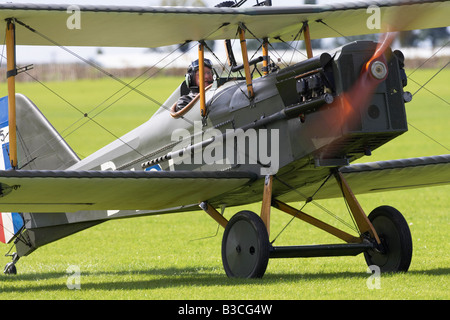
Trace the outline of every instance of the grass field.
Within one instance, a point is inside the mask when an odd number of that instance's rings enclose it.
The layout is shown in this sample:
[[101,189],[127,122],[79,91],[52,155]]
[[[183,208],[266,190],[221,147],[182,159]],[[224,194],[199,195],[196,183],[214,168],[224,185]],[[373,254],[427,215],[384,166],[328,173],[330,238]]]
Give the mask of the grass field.
[[[351,257],[271,260],[264,278],[256,280],[227,279],[222,267],[220,248],[223,229],[216,236],[217,224],[202,212],[157,216],[107,222],[41,248],[18,262],[18,276],[0,276],[0,299],[261,299],[273,300],[322,299],[450,299],[450,244],[447,233],[449,229],[449,186],[358,196],[366,213],[383,204],[393,205],[403,212],[410,226],[414,248],[412,264],[409,272],[402,274],[382,274],[379,289],[370,289],[367,284],[369,277],[363,256]],[[82,114],[100,105],[99,111],[127,91],[123,90],[102,105],[104,100],[121,89],[121,85],[107,79],[102,80],[53,83],[46,84],[67,99],[73,107],[37,84],[17,83],[17,91],[29,96],[67,140],[79,156],[83,157],[116,138],[90,122],[75,133],[66,128],[77,120],[83,120]],[[450,113],[450,70],[444,70],[415,95],[412,102],[407,105],[408,120],[411,125],[409,132],[376,151],[362,162],[449,153],[450,139],[448,132]],[[97,116],[95,120],[118,136],[147,120],[157,106],[133,91]],[[324,243],[336,242],[332,237],[299,221],[294,221],[277,240],[277,245]],[[178,78],[155,78],[144,83],[139,89],[162,103],[165,98],[182,79]],[[273,209],[271,235],[277,235],[291,218]],[[327,200],[320,203],[341,216],[347,215],[343,200]],[[76,266],[80,273],[80,290],[69,290],[67,284],[72,278],[73,272],[65,273],[70,266]],[[417,70],[410,78],[420,84],[424,83],[438,70]],[[304,211],[320,217],[322,213],[309,204]],[[421,87],[410,80],[408,90],[414,93]],[[245,208],[231,208],[226,211],[226,218]],[[260,209],[259,203],[244,207],[257,213]],[[5,265],[11,259],[1,256],[0,265]],[[424,132],[439,143],[432,140],[419,131]],[[1,246],[5,253],[10,246]],[[444,102],[426,89],[440,96]]]

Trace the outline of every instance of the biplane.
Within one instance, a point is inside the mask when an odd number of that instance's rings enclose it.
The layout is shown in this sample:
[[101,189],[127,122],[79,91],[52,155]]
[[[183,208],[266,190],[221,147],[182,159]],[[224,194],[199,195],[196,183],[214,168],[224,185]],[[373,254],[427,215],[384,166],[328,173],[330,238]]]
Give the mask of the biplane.
[[[49,243],[109,220],[188,211],[203,210],[223,227],[222,258],[225,271],[229,277],[255,278],[264,276],[269,259],[284,258],[356,255],[363,253],[368,265],[377,265],[384,272],[403,272],[408,270],[412,256],[412,242],[408,224],[400,212],[391,206],[379,206],[367,216],[356,199],[355,194],[448,184],[450,180],[450,155],[355,164],[351,163],[375,150],[408,130],[405,103],[411,100],[401,51],[391,49],[392,34],[376,28],[368,28],[369,5],[378,9],[384,26],[389,24],[392,31],[447,27],[450,10],[450,1],[388,1],[278,7],[265,0],[252,7],[239,7],[241,2],[227,1],[214,8],[112,6],[90,5],[77,6],[81,19],[81,28],[69,28],[66,21],[74,9],[65,5],[0,3],[0,18],[6,30],[3,41],[6,45],[8,96],[0,100],[2,155],[0,181],[1,240],[15,245],[15,252],[5,268],[7,274],[15,273],[18,259]],[[15,57],[16,45],[155,47],[198,42],[198,95],[182,110],[175,112],[172,106],[191,89],[183,82],[147,122],[81,160],[29,98],[15,92],[15,76],[23,70],[17,67]],[[276,208],[325,231],[339,239],[341,243],[292,246],[274,246],[270,239],[271,208]],[[359,231],[357,235],[350,234],[289,205],[294,201],[310,201],[343,196]],[[206,40],[225,40],[228,60],[224,65],[227,72],[216,75],[213,85],[206,86],[204,82]],[[272,43],[297,39],[300,35],[306,45],[307,59],[282,69],[271,59]],[[335,29],[346,36],[381,33],[380,41],[353,41],[330,53],[312,54],[311,40],[338,36]],[[261,213],[243,210],[227,220],[221,209],[261,202]],[[246,39],[257,39],[261,45],[261,57],[249,59]],[[228,39],[239,39],[242,63],[238,65]],[[262,75],[254,78],[252,71],[259,63]]]

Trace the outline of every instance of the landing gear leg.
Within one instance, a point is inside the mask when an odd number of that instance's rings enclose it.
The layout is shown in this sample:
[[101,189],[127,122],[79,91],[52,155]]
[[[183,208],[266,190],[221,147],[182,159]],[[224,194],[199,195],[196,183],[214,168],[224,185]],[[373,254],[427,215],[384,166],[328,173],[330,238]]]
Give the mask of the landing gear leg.
[[351,210],[359,229],[360,233],[368,238],[374,245],[373,249],[369,249],[364,252],[365,259],[369,266],[374,265],[378,266],[381,272],[406,272],[409,268],[412,257],[412,240],[408,224],[400,212],[392,207],[386,206],[382,206],[375,209],[367,217],[362,210],[344,178],[339,172],[336,176],[345,198]]
[[9,275],[16,275],[17,273],[17,269],[15,265],[19,259],[19,256],[16,254],[18,253],[13,253],[12,256],[12,262],[7,263],[4,269],[4,274]]
[[225,271],[228,277],[249,278],[262,278],[266,270],[268,264],[271,246],[269,241],[270,227],[270,210],[272,203],[272,185],[273,177],[268,175],[265,179],[261,212],[260,216],[250,211],[242,211],[233,216],[231,220],[226,224],[222,242],[222,260]]

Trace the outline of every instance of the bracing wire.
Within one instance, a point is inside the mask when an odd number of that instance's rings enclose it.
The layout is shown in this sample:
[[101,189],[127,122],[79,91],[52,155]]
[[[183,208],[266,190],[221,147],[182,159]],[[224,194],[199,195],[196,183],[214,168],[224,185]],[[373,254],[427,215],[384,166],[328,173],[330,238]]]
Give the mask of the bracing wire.
[[[77,130],[85,124],[90,121],[94,123],[136,152],[145,159],[144,155],[124,141],[110,130],[105,127],[93,119],[131,92],[136,92],[159,106],[169,110],[167,106],[139,90],[137,88],[149,79],[153,77],[158,73],[165,69],[169,64],[181,57],[185,53],[182,53],[158,70],[133,87],[132,84],[144,75],[148,73],[164,60],[176,52],[179,48],[173,50],[155,64],[150,67],[129,82],[124,81],[114,75],[93,62],[82,57],[68,48],[61,45],[55,41],[33,28],[18,20],[14,20],[20,25],[33,32],[87,64],[93,67],[104,74],[122,84],[122,88],[118,90],[109,97],[88,112],[84,112],[68,101],[54,90],[50,88],[33,76],[26,72],[29,76],[42,85],[69,105],[83,115],[83,116],[61,132],[63,133],[73,127],[83,119],[86,118],[89,120],[77,126],[62,137],[65,138]],[[93,115],[90,115],[101,106],[125,89],[126,88],[130,89],[123,94],[108,105]],[[191,124],[192,122],[184,117],[180,117]],[[186,41],[182,46],[187,45],[190,41]],[[187,51],[191,50],[193,47],[192,45]],[[216,32],[218,30],[214,30],[212,33]],[[222,27],[221,25],[218,29]]]
[[[47,40],[51,43],[67,52],[111,78],[117,81],[123,85],[123,87],[94,108],[88,112],[84,112],[54,90],[50,88],[41,81],[26,71],[26,74],[39,83],[66,103],[81,114],[84,116],[77,120],[61,132],[62,133],[74,126],[83,119],[86,118],[90,121],[85,122],[78,126],[63,137],[63,139],[71,134],[88,122],[91,121],[117,139],[145,158],[145,156],[138,150],[134,148],[125,141],[94,119],[97,116],[132,91],[136,92],[158,105],[164,107],[164,105],[155,99],[154,99],[136,88],[154,75],[150,76],[136,86],[131,86],[132,83],[154,68],[156,64],[150,67],[128,83],[110,73],[93,62],[86,59],[69,49],[59,44],[43,34],[20,21],[16,20],[18,24],[35,33]],[[92,116],[90,116],[91,113],[124,89],[124,88],[128,88],[129,90],[119,98]],[[168,57],[176,51],[174,50],[165,57],[161,59],[158,63],[162,61],[167,57]],[[161,69],[155,73],[161,72]]]
[[[353,226],[346,221],[335,214],[330,210],[325,207],[314,200],[315,195],[318,193],[331,177],[334,174],[330,173],[324,180],[322,183],[313,194],[312,196],[308,197],[297,189],[291,185],[281,179],[276,175],[273,177],[278,181],[300,196],[306,200],[299,210],[300,213],[308,203],[312,203],[315,206],[335,219],[350,229],[354,231],[359,234],[359,232],[354,221],[353,222]],[[294,215],[274,238],[271,242],[273,244],[278,238],[287,228],[291,223],[291,222],[298,216]]]

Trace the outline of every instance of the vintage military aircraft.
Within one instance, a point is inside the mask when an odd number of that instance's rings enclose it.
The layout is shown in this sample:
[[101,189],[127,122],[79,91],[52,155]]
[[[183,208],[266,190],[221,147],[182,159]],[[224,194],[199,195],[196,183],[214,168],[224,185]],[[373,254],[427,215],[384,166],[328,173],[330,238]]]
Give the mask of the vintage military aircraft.
[[[402,52],[389,49],[393,37],[389,33],[378,42],[358,41],[347,44],[334,52],[313,56],[310,39],[337,37],[336,30],[347,36],[383,32],[376,28],[367,28],[368,6],[373,4],[380,12],[383,25],[389,24],[393,31],[447,26],[450,7],[449,1],[362,2],[342,4],[283,7],[267,6],[239,7],[240,2],[227,2],[222,6],[211,8],[103,6],[76,6],[58,5],[0,4],[0,16],[6,27],[7,67],[9,95],[1,101],[2,170],[0,174],[0,207],[3,242],[14,242],[16,251],[5,268],[7,274],[15,273],[18,259],[49,243],[108,220],[202,209],[225,228],[222,245],[222,258],[226,274],[231,277],[263,277],[270,258],[332,256],[364,254],[368,265],[378,265],[382,271],[407,271],[412,257],[412,242],[408,224],[394,207],[380,206],[366,217],[354,194],[450,183],[450,155],[349,165],[355,161],[408,130],[404,104],[412,98],[404,88],[407,83]],[[181,95],[189,91],[184,81],[148,121],[100,150],[81,160],[29,99],[15,92],[14,79],[19,71],[15,62],[15,45],[102,46],[149,47],[198,42],[199,95],[178,113],[172,108]],[[271,206],[333,234],[345,243],[301,246],[275,246],[269,241]],[[343,196],[349,207],[358,229],[358,235],[352,235],[286,204],[293,201],[310,201]],[[217,77],[210,87],[203,82],[205,40],[232,39],[240,39],[243,64],[237,66],[232,51],[228,52],[230,73]],[[300,34],[305,42],[309,59],[281,69],[268,58],[272,42],[296,40]],[[261,216],[249,211],[241,211],[228,220],[219,212],[220,208],[249,204],[261,201]],[[261,40],[262,57],[249,60],[246,45],[246,37]],[[81,29],[67,28],[67,18],[76,9],[80,11]],[[262,76],[252,79],[251,67],[262,61]]]

